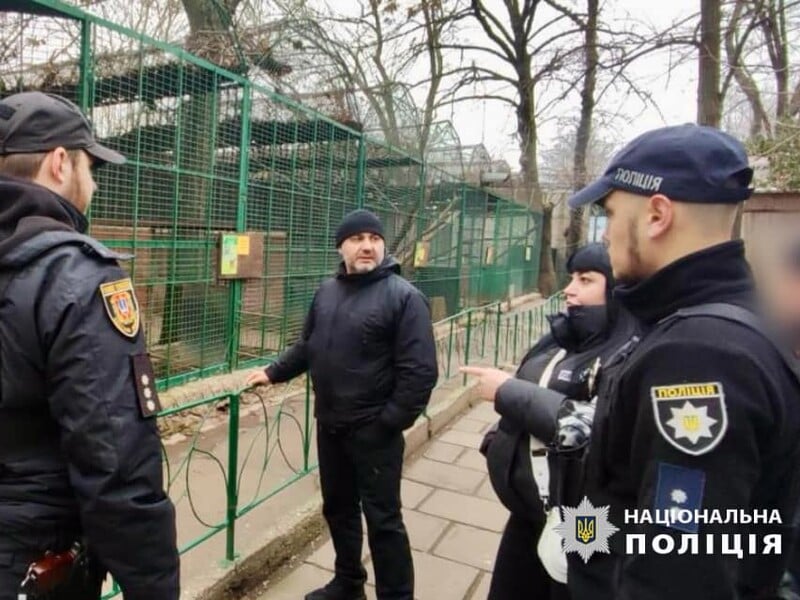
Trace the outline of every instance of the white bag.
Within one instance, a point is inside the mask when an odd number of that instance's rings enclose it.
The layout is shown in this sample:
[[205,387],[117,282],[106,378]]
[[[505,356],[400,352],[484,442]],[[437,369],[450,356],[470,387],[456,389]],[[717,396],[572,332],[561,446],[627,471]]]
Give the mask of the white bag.
[[561,519],[559,507],[553,507],[548,512],[546,522],[538,542],[537,551],[539,557],[545,569],[551,578],[559,583],[566,584],[567,580],[567,564],[566,555],[563,549],[563,539],[559,533],[555,531],[555,527],[561,523]]

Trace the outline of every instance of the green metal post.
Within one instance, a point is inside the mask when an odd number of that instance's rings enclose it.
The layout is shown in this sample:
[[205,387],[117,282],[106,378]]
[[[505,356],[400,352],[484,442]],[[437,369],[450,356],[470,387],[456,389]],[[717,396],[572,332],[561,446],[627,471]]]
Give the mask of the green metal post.
[[498,302],[497,307],[496,321],[495,344],[495,350],[494,367],[498,366],[499,362],[500,338],[501,314],[502,308],[501,303]]
[[486,334],[488,323],[487,312],[489,311],[484,311],[483,317],[482,330],[482,339],[480,356],[483,358],[485,357],[486,343]]
[[80,81],[78,103],[81,109],[85,112],[88,110],[93,94],[92,86],[93,82],[93,63],[92,40],[92,22],[88,19],[84,18],[81,22],[81,44],[80,67]]
[[450,319],[450,326],[448,346],[448,356],[446,372],[447,372],[447,377],[449,380],[451,373],[451,367],[453,347],[453,341],[454,327],[455,319]]
[[[252,96],[252,86],[247,82],[242,89],[242,107],[240,140],[239,167],[238,165],[239,179],[236,224],[236,232],[242,232],[246,230],[247,222],[247,204],[249,161],[249,152],[243,150],[250,146],[250,116]],[[231,282],[229,308],[230,321],[229,336],[228,360],[231,370],[235,370],[238,366],[241,321],[242,321],[241,309],[243,292],[243,280],[235,280]]]
[[365,197],[366,156],[366,139],[363,135],[359,137],[359,143],[357,163],[356,186],[356,201],[358,208],[363,208]]
[[305,396],[304,432],[303,449],[303,471],[309,471],[309,464],[311,437],[311,414],[310,410],[311,400],[311,388],[310,377],[306,375]]
[[228,469],[226,487],[227,506],[226,523],[226,560],[231,561],[235,560],[235,524],[237,516],[238,496],[237,484],[238,480],[238,451],[239,411],[239,394],[231,394],[230,399],[230,412],[228,438],[229,442],[228,455]]
[[533,347],[533,309],[528,312],[528,348]]
[[[492,264],[487,266],[487,270],[491,272],[493,276],[488,277],[489,282],[493,284],[499,280],[498,274],[499,268],[499,253],[500,234],[499,230],[500,224],[500,203],[495,201],[494,219],[493,248],[493,257]],[[495,285],[490,285],[490,288],[494,294],[494,299],[498,300],[502,300],[506,295],[495,289]],[[489,196],[486,194],[487,204]]]
[[[467,365],[469,364],[472,326],[472,311],[470,310],[467,314],[467,325],[466,334],[465,351],[464,364]],[[463,377],[463,385],[466,385],[467,379],[466,373]]]
[[518,325],[519,319],[519,314],[515,314],[514,317],[513,347],[512,358],[512,362],[515,362],[517,360],[518,344],[518,333],[519,329]]
[[[459,186],[461,198],[460,203],[456,249],[456,268],[458,292],[456,295],[457,299],[456,313],[460,312],[464,307],[465,303],[461,293],[461,287],[463,283],[462,278],[464,244],[465,198],[463,186]],[[470,283],[468,279],[465,286],[467,296],[469,293]]]

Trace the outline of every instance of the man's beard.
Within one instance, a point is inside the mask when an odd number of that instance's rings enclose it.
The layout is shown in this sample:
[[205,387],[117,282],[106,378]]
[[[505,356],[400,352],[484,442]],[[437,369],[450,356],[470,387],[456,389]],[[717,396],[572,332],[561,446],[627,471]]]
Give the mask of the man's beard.
[[78,209],[81,213],[86,214],[89,207],[90,198],[86,196],[78,178],[79,177],[74,177],[71,182],[66,198],[70,203]]
[[614,276],[617,284],[629,286],[637,284],[645,278],[642,274],[642,261],[635,219],[631,219],[628,224],[628,244],[626,249],[627,261],[627,271],[622,273],[615,272]]
[[374,260],[368,265],[358,261],[354,261],[350,266],[350,272],[360,274],[365,274],[371,272],[377,268],[377,261]]

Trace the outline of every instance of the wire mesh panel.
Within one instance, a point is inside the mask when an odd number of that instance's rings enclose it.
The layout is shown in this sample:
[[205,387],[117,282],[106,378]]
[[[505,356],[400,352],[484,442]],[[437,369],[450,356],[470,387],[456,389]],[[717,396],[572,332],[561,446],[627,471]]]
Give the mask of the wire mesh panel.
[[378,215],[382,222],[384,229],[387,254],[393,255],[401,265],[403,274],[410,279],[414,280],[414,271],[415,243],[417,239],[417,225],[422,198],[421,178],[422,174],[422,162],[400,151],[365,138],[364,149],[363,206]]
[[444,171],[429,167],[426,171],[426,181],[423,204],[418,221],[418,229],[417,252],[415,258],[414,282],[430,299],[434,320],[438,321],[457,312],[463,308],[461,247],[463,243],[463,189],[461,183],[453,176]]
[[263,275],[259,278],[247,280],[244,285],[239,356],[242,361],[275,354],[298,338],[307,309],[320,281],[334,272],[339,259],[334,242],[334,231],[342,216],[357,207],[359,180],[362,167],[359,158],[360,139],[357,134],[322,117],[259,90],[254,90],[250,115],[249,166],[246,174],[248,194],[245,228],[263,238]]
[[137,255],[131,267],[146,326],[148,346],[158,377],[207,373],[224,368],[228,361],[230,282],[218,280],[218,234],[235,230],[238,202],[240,141],[236,133],[241,126],[242,82],[174,54],[158,50],[142,40],[122,56],[105,53],[101,49],[118,47],[119,34],[96,24],[91,30],[92,53],[87,67],[92,74],[87,103],[100,138],[129,157],[126,165],[98,170],[99,193],[92,210],[92,234],[110,245]]

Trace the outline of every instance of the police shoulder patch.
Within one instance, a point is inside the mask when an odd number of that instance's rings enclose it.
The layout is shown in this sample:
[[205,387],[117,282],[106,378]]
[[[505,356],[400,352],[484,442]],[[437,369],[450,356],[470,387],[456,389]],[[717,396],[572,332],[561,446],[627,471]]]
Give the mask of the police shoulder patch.
[[723,386],[718,382],[703,382],[651,387],[650,391],[657,428],[663,437],[673,446],[685,453],[696,456],[704,454],[715,448],[724,437],[728,425]]
[[140,321],[139,309],[131,279],[126,278],[120,280],[101,284],[99,288],[106,311],[112,323],[118,331],[127,337],[133,338],[139,333]]
[[695,512],[702,507],[706,477],[704,471],[696,469],[691,469],[666,463],[658,462],[658,476],[654,501],[654,509],[669,514],[671,518],[667,521],[666,526],[689,533],[697,533],[700,525],[694,518]]

